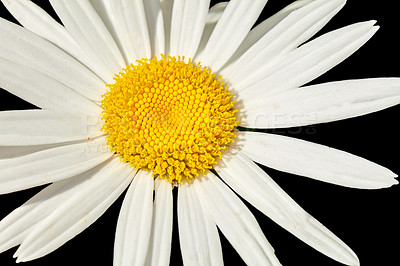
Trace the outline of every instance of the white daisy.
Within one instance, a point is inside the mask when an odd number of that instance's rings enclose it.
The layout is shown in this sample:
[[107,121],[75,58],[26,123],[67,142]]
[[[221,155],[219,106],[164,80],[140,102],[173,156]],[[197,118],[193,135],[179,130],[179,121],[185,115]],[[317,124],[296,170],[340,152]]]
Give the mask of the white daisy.
[[335,260],[348,265],[359,265],[358,257],[347,245],[295,203],[255,162],[274,169],[342,186],[366,189],[386,188],[398,183],[393,172],[379,165],[345,152],[293,138],[251,130],[295,127],[341,120],[370,113],[398,104],[400,100],[400,78],[381,78],[332,82],[316,85],[305,85],[347,58],[371,38],[378,29],[375,21],[357,23],[329,32],[309,41],[344,5],[344,0],[301,0],[293,3],[252,29],[267,0],[234,0],[217,4],[210,9],[210,1],[180,0],[119,1],[95,0],[49,0],[64,27],[29,0],[1,0],[24,28],[0,18],[0,87],[41,108],[40,110],[6,111],[0,113],[0,193],[8,193],[52,183],[0,221],[0,252],[20,245],[16,253],[17,262],[34,260],[50,253],[77,235],[98,219],[119,196],[127,189],[118,220],[115,239],[114,265],[168,265],[171,249],[173,210],[172,187],[178,189],[177,210],[180,246],[184,265],[223,265],[218,228],[248,265],[281,265],[253,215],[235,192],[275,222],[312,247]]

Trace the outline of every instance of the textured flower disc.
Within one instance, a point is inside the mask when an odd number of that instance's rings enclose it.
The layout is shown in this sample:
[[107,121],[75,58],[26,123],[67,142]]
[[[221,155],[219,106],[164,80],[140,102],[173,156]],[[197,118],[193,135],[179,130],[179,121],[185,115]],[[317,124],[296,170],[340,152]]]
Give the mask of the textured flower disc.
[[233,141],[235,137],[234,130],[237,124],[236,113],[232,96],[218,77],[209,68],[193,64],[189,58],[187,64],[183,58],[172,57],[167,55],[160,58],[138,60],[136,65],[131,64],[115,77],[115,83],[108,85],[109,89],[103,96],[102,106],[104,110],[101,116],[105,123],[103,129],[107,136],[107,142],[113,151],[120,155],[123,160],[131,164],[138,169],[145,169],[150,171],[171,183],[178,183],[184,178],[190,179],[211,168],[221,156],[221,151],[227,148],[229,143]]

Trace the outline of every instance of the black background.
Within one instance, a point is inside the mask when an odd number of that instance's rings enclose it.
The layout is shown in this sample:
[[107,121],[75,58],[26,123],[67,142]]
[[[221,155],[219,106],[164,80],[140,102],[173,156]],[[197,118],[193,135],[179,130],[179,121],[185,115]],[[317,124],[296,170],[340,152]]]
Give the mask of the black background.
[[[341,187],[265,168],[269,175],[308,212],[321,222],[351,247],[358,256],[362,265],[400,265],[399,248],[399,218],[398,214],[400,194],[400,186],[379,190],[360,190]],[[375,77],[391,77],[400,76],[399,64],[400,60],[399,40],[398,36],[399,17],[396,6],[396,1],[373,1],[349,0],[344,8],[318,35],[352,23],[375,19],[381,27],[375,36],[364,46],[347,60],[311,83],[316,83],[347,79]],[[400,172],[398,151],[400,147],[398,124],[400,111],[400,105],[374,114],[338,122],[275,132],[341,149],[383,165],[396,173]],[[74,265],[112,265],[114,234],[119,210],[123,197],[120,197],[102,217],[86,230],[57,250],[43,258],[23,264],[28,266],[69,264]],[[311,248],[274,223],[253,207],[248,205],[256,217],[267,238],[274,248],[277,256],[283,265],[341,265]],[[5,216],[35,194],[40,188],[0,196],[0,218]],[[0,89],[0,110],[27,109],[34,107]],[[221,236],[225,265],[245,265],[223,236]],[[176,216],[175,214],[171,261],[171,265],[182,265]],[[293,1],[286,0],[270,0],[263,12],[260,21],[271,15]],[[16,248],[0,254],[0,265],[15,265],[12,256]],[[14,21],[4,7],[0,4],[1,17]],[[42,1],[36,1],[53,15],[53,11]]]

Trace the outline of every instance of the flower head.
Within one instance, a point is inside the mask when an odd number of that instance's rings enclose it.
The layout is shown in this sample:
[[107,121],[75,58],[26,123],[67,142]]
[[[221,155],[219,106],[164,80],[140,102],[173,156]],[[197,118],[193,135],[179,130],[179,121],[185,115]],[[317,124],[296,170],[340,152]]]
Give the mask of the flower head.
[[41,108],[33,110],[7,111],[0,113],[0,148],[3,152],[0,162],[0,193],[9,193],[46,184],[51,184],[0,221],[0,252],[19,245],[15,254],[18,262],[34,260],[54,251],[96,221],[126,189],[115,235],[113,265],[168,265],[171,251],[174,188],[178,190],[177,209],[180,246],[184,265],[223,265],[218,228],[247,265],[280,265],[278,259],[253,215],[235,192],[279,225],[315,249],[337,261],[349,265],[359,265],[358,257],[346,244],[306,212],[277,185],[256,163],[278,170],[346,187],[366,189],[386,188],[398,183],[396,174],[388,169],[352,154],[286,136],[262,132],[256,129],[288,128],[329,122],[360,116],[400,103],[400,78],[385,78],[339,81],[313,85],[306,85],[351,55],[372,37],[378,29],[375,21],[357,23],[323,34],[308,42],[344,5],[344,0],[302,0],[294,2],[253,28],[267,0],[233,0],[210,6],[210,1],[182,0],[123,1],[49,0],[61,21],[61,25],[33,2],[26,0],[1,0],[23,27],[0,19],[0,87]]

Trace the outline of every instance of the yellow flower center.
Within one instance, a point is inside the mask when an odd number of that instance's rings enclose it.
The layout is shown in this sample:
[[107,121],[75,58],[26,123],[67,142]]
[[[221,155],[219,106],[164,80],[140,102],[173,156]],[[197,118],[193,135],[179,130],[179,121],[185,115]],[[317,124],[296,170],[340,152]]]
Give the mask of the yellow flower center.
[[114,77],[115,83],[107,85],[109,89],[103,96],[102,105],[104,109],[101,115],[104,122],[102,130],[106,133],[107,143],[112,151],[120,155],[121,159],[137,168],[152,171],[154,176],[158,176],[171,183],[178,183],[183,179],[190,179],[211,168],[221,156],[221,151],[227,148],[229,143],[233,141],[235,137],[234,130],[238,122],[235,115],[237,111],[233,109],[234,101],[231,101],[231,95],[218,77],[208,68],[193,64],[190,59],[187,64],[182,57],[161,56],[160,58],[138,60],[136,65],[131,64]]

